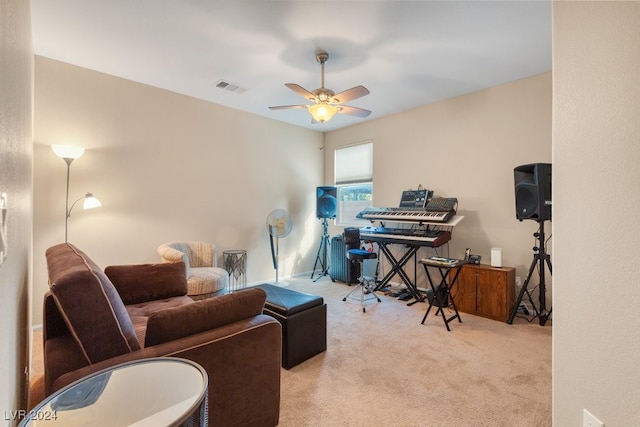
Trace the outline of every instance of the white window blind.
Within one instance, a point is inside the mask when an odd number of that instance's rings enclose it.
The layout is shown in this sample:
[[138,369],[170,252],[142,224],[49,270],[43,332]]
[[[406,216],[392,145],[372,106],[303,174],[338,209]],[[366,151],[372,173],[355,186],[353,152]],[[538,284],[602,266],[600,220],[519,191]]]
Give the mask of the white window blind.
[[338,208],[336,218],[336,225],[361,225],[369,222],[356,218],[357,214],[367,207],[372,206],[373,176],[373,142],[359,144],[336,149],[334,154],[335,164],[335,182],[337,189]]
[[373,142],[361,144],[342,148],[335,149],[335,179],[336,185],[340,185],[367,182],[372,182],[373,178]]

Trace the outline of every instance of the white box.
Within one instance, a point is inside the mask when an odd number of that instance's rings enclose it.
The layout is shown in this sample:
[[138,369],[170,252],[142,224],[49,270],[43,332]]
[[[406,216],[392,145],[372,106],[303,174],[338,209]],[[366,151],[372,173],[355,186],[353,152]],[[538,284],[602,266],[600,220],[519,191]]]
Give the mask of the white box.
[[494,267],[502,267],[502,249],[500,248],[492,248],[491,251],[491,266]]

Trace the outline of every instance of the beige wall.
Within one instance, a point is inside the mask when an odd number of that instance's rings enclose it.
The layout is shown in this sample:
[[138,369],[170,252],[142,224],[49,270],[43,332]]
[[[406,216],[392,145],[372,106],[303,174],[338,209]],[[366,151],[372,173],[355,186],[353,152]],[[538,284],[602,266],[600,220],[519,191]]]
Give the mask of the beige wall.
[[640,83],[638,71],[640,67],[640,2],[554,2],[553,11],[554,122],[553,141],[555,204],[554,236],[555,274],[553,353],[554,426],[582,426],[583,407],[595,415],[608,427],[640,426],[640,408],[638,397],[640,386],[640,317],[637,312],[637,304],[640,299],[640,266],[635,260],[640,234],[638,219],[640,204],[637,192],[640,181]]
[[[490,263],[491,247],[502,247],[503,265],[517,267],[517,274],[524,280],[533,257],[533,233],[538,228],[535,221],[517,221],[515,215],[513,167],[525,164],[551,161],[551,73],[547,73],[419,108],[329,133],[325,139],[325,184],[333,184],[334,148],[370,139],[374,142],[374,205],[384,207],[398,206],[402,190],[417,189],[420,184],[442,196],[459,198],[458,214],[464,216],[464,220],[455,228],[450,246],[450,256],[463,257],[465,248],[470,247],[473,253],[481,255],[483,263]],[[421,249],[419,256],[433,254],[432,249]],[[419,285],[426,280],[421,274],[418,279]],[[530,288],[539,281],[534,276]],[[333,226],[332,232],[340,231]]]
[[20,0],[0,0],[0,193],[6,193],[8,199],[7,222],[7,256],[0,268],[0,407],[3,412],[1,425],[13,425],[11,411],[25,408],[27,387],[24,373],[28,365],[28,345],[30,333],[29,313],[30,303],[29,299],[32,225],[32,130],[33,56],[29,2]]
[[321,228],[315,216],[315,187],[322,183],[322,133],[296,127],[188,97],[37,56],[35,66],[34,287],[34,323],[41,323],[40,301],[47,287],[45,249],[64,240],[64,208],[66,164],[49,149],[52,144],[65,143],[85,146],[85,154],[71,164],[70,203],[90,190],[103,202],[102,208],[84,211],[78,204],[69,219],[69,241],[86,251],[102,268],[113,264],[159,262],[156,247],[162,242],[176,240],[212,241],[224,249],[246,249],[248,253],[248,282],[275,281],[265,220],[270,211],[277,208],[287,209],[295,221],[292,233],[280,241],[280,278],[312,270]]

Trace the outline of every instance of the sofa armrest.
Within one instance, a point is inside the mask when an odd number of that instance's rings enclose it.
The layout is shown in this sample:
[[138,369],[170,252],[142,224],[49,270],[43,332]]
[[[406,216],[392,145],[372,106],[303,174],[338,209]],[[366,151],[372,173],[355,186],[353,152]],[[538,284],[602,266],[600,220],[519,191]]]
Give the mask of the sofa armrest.
[[197,301],[191,304],[159,311],[149,316],[146,330],[145,347],[148,347],[182,338],[232,323],[244,319],[250,318],[262,313],[266,297],[265,291],[259,288],[250,288],[245,290]]
[[71,334],[56,304],[51,291],[47,291],[44,296],[43,309],[43,341],[57,337]]
[[186,295],[188,290],[185,267],[182,262],[172,263],[146,264],[110,266],[105,268],[104,272],[116,289],[125,305]]

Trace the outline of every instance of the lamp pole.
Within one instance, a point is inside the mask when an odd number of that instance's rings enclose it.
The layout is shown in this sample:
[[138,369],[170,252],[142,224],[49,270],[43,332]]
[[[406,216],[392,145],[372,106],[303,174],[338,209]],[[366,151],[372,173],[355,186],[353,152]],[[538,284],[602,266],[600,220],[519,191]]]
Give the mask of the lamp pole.
[[64,157],[63,159],[67,164],[66,187],[65,210],[65,243],[67,243],[68,238],[67,229],[68,219],[70,215],[69,206],[68,208],[69,196],[70,171],[70,165],[74,159],[72,158]]

